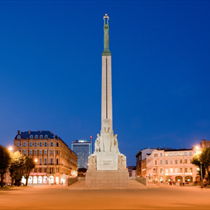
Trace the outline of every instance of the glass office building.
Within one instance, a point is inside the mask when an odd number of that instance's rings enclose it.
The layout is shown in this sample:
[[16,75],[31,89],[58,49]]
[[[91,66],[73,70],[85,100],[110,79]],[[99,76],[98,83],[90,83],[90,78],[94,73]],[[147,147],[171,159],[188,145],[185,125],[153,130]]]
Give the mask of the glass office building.
[[93,152],[93,142],[92,135],[90,139],[86,139],[76,140],[73,142],[71,142],[71,149],[75,152],[78,157],[78,168],[88,168],[88,158]]

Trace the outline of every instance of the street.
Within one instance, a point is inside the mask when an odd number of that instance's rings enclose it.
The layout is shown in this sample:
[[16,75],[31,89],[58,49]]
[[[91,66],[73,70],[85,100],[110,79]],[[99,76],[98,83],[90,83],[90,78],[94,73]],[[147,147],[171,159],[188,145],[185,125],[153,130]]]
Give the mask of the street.
[[61,210],[74,209],[162,209],[160,210],[178,209],[191,210],[210,209],[210,189],[202,189],[194,187],[178,187],[162,186],[159,188],[153,188],[138,190],[69,190],[69,188],[64,186],[33,186],[29,187],[16,187],[12,189],[0,189],[0,209],[3,210],[11,209],[22,210],[52,210],[57,209]]

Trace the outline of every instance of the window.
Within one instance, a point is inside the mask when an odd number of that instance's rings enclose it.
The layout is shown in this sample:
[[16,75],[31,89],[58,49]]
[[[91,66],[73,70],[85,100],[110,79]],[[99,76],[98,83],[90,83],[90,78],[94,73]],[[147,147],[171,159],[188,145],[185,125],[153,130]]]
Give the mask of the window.
[[175,160],[175,164],[178,164],[178,162],[179,161]]
[[19,147],[19,142],[17,142],[17,147]]
[[59,160],[57,158],[57,166],[59,164]]
[[53,150],[51,150],[51,154],[53,154]]
[[40,139],[43,139],[43,135],[40,135]]
[[170,156],[173,156],[173,153],[170,153]]
[[168,169],[165,169],[165,173],[168,173]]
[[40,158],[40,166],[42,163],[42,158]]
[[47,139],[48,139],[48,135],[45,135],[44,138]]
[[56,150],[56,154],[58,155],[58,150]]
[[160,164],[163,164],[163,162],[164,161],[160,160]]
[[59,172],[59,168],[56,168],[56,172]]
[[47,150],[45,150],[44,154],[47,155]]
[[192,156],[192,152],[188,153]]
[[192,167],[191,169],[190,167],[190,173],[194,172],[193,171]]
[[30,147],[32,147],[32,142],[30,142]]
[[173,168],[170,168],[170,173],[173,173]]
[[178,168],[175,168],[175,173],[178,173]]
[[53,142],[51,142],[51,146],[53,146]]
[[24,149],[23,154],[26,154],[26,150],[25,151]]
[[185,159],[185,164],[187,164],[187,159]]
[[155,152],[154,157],[158,157],[158,154],[156,153]]
[[33,135],[30,135],[30,139],[33,139]]
[[170,164],[173,164],[173,160],[170,160]]
[[180,168],[180,173],[182,173],[182,168]]
[[165,164],[168,164],[168,160],[165,160]]
[[47,158],[44,159],[44,163],[46,166],[47,162]]
[[57,147],[59,147],[59,143],[57,142],[56,146],[57,144]]
[[40,142],[40,146],[42,146],[42,142]]
[[34,172],[37,172],[37,168],[36,169],[35,167]]
[[47,142],[45,142],[45,148],[47,146]]
[[155,165],[157,165],[157,160],[155,160]]
[[38,139],[38,135],[35,135],[35,139]]
[[163,169],[161,167],[160,169],[160,173],[163,173]]
[[19,135],[18,134],[17,139],[21,139],[21,136]]
[[26,146],[26,142],[24,142],[23,144],[24,148]]
[[39,172],[42,172],[42,168],[39,168]]
[[42,150],[40,150],[39,154],[42,155]]
[[178,154],[181,156],[182,156],[182,153]]
[[51,158],[51,164],[53,164],[53,158]]
[[184,154],[186,157],[187,153],[187,152],[185,152]]
[[162,157],[162,153],[160,153],[160,157]]
[[182,164],[182,159],[180,159],[180,164]]
[[175,156],[177,156],[177,153],[175,153]]
[[32,150],[30,150],[30,155],[32,155]]
[[35,146],[37,146],[37,142],[35,142]]
[[37,150],[34,150],[34,154],[36,155],[37,154]]
[[168,156],[167,152],[166,154],[165,152],[165,156]]
[[44,172],[47,172],[47,168],[44,168]]
[[185,173],[187,173],[187,168],[185,168]]

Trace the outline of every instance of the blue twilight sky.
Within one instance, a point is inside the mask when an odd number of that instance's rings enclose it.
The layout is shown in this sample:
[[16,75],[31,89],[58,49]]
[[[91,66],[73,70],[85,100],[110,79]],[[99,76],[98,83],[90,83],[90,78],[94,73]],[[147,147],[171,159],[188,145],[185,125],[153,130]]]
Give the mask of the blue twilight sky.
[[198,143],[203,139],[210,139],[210,99],[209,95],[210,89],[210,11],[210,1],[47,1],[9,1],[0,1],[0,137],[0,144],[8,146],[13,144],[13,140],[18,130],[25,131],[30,130],[49,130],[60,136],[70,147],[70,142],[76,139],[87,138],[91,135],[95,138],[100,131],[101,103],[101,57],[103,49],[103,16],[106,12],[110,17],[110,50],[112,54],[113,94],[113,114],[114,132],[118,134],[119,150],[127,156],[128,165],[135,165],[135,156],[138,151],[146,147],[156,147],[189,148]]

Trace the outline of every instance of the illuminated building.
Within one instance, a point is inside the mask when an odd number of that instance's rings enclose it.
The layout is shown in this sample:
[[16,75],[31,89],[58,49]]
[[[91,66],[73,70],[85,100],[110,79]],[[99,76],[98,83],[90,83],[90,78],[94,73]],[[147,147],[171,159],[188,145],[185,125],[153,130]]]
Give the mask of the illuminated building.
[[197,174],[197,167],[191,163],[192,157],[193,159],[193,154],[197,152],[196,151],[192,149],[154,149],[151,153],[146,155],[146,177],[148,178],[149,182],[156,182],[156,183],[172,181],[177,182],[192,182],[196,181],[198,175]]
[[77,140],[76,140],[73,142],[71,142],[71,149],[77,154],[78,158],[78,168],[86,168],[87,170],[88,166],[88,158],[93,152],[93,144],[92,140],[93,142],[92,135],[90,139],[81,140],[83,139]]
[[208,141],[204,139],[202,139],[200,144],[201,148],[210,147],[210,141]]
[[[18,131],[17,135],[15,136],[14,143],[14,151],[18,151],[34,159],[36,163],[36,168],[31,172],[29,177],[28,184],[65,184],[67,178],[77,175],[77,156],[60,137],[49,131],[32,131],[28,130],[30,131],[22,132]],[[25,182],[24,178],[22,181]]]

